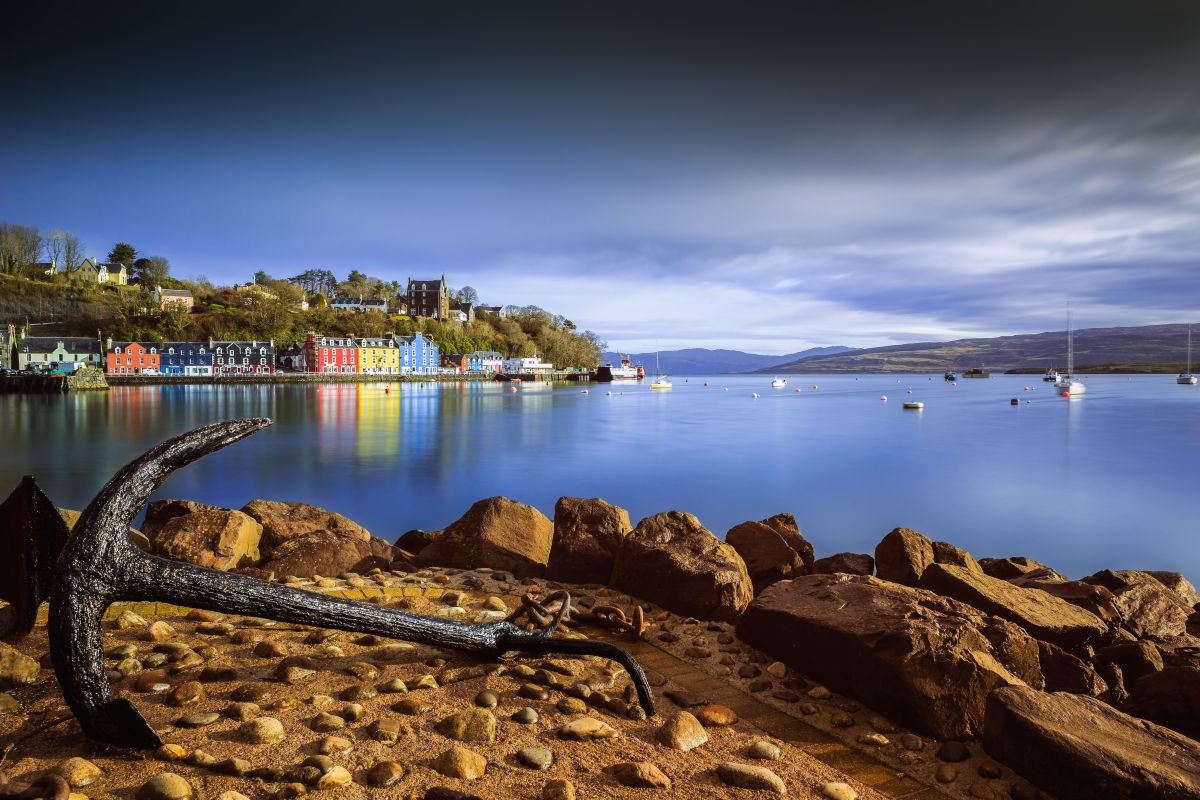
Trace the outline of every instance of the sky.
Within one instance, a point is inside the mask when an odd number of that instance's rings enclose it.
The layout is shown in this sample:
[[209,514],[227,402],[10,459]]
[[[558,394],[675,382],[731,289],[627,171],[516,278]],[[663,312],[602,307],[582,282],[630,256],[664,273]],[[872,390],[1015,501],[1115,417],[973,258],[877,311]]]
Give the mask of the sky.
[[1062,329],[1069,299],[1079,327],[1200,321],[1200,5],[1182,0],[1039,2],[554,3],[162,2],[18,2],[7,5],[0,132],[0,220],[73,231],[100,257],[119,239],[169,259],[177,276],[243,283],[258,269],[283,278],[316,267],[398,280],[445,275],[452,286],[472,285],[488,304],[542,305],[626,351],[699,346],[777,354],[834,344],[863,346]]

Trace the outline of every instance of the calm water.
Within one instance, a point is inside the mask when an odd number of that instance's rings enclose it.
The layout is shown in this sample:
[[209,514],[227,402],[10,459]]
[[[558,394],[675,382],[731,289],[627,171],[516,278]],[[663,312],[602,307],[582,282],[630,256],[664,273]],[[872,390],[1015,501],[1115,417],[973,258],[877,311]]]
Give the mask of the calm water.
[[[1002,376],[947,385],[938,376],[793,376],[786,390],[770,390],[768,377],[677,378],[674,391],[654,394],[647,387],[594,385],[586,396],[574,385],[524,386],[514,394],[498,383],[361,385],[115,388],[108,393],[53,397],[0,396],[0,480],[6,487],[32,472],[58,504],[80,509],[118,467],[160,439],[211,421],[246,416],[270,416],[275,426],[176,474],[157,496],[189,498],[236,508],[254,497],[301,500],[342,512],[387,539],[413,527],[440,528],[458,517],[476,498],[500,494],[532,504],[549,514],[561,495],[599,496],[628,508],[633,519],[670,508],[691,511],[718,535],[742,520],[789,511],[822,556],[840,550],[870,551],[885,532],[899,524],[963,546],[979,556],[1027,554],[1076,577],[1104,567],[1174,569],[1200,579],[1200,513],[1196,501],[1200,431],[1200,387],[1176,386],[1170,376],[1090,376],[1087,396],[1067,402],[1036,376]],[[905,398],[925,401],[923,412],[901,410]]]

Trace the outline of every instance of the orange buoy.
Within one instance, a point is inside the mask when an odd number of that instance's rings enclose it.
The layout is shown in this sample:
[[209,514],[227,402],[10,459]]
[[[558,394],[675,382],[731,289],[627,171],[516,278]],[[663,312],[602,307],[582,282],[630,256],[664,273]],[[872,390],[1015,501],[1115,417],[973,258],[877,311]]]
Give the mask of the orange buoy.
[[517,391],[516,387],[512,387],[510,386],[508,390],[510,392],[514,393]]

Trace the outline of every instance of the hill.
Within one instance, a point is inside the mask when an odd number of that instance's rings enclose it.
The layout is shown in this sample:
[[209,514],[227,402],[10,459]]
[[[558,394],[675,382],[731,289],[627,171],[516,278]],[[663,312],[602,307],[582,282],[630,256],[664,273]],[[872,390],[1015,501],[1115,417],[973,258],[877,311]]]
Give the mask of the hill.
[[[993,371],[1016,369],[1042,371],[1051,367],[1064,368],[1066,360],[1066,331],[1054,331],[1001,337],[963,339],[946,342],[924,342],[865,349],[839,354],[798,359],[785,364],[758,368],[757,372],[837,372],[888,371],[903,372],[961,370],[981,366]],[[1164,372],[1178,370],[1186,355],[1187,324],[1082,329],[1074,332],[1075,362],[1079,369],[1092,365],[1126,365],[1131,369],[1156,364]]]
[[[853,348],[832,346],[810,349],[794,353],[781,355],[767,355],[748,353],[736,350],[692,348],[670,351],[663,351],[659,354],[662,370],[668,374],[686,375],[747,372],[769,369],[776,365],[796,362],[802,359],[848,352]],[[634,364],[643,364],[649,372],[654,369],[655,352],[630,354]],[[615,352],[605,352],[602,360],[606,363],[617,363],[622,355]]]

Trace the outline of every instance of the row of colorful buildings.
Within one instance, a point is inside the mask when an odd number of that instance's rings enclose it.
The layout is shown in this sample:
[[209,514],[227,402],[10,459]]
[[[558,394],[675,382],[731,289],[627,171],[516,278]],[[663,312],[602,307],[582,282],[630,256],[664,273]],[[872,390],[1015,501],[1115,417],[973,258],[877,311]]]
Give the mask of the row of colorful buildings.
[[506,358],[497,351],[477,351],[467,354],[442,354],[433,339],[418,332],[408,337],[388,333],[380,337],[328,336],[309,332],[302,341],[278,349],[273,341],[209,340],[205,342],[105,341],[91,337],[28,336],[9,326],[0,332],[0,362],[16,370],[59,370],[68,373],[85,366],[101,368],[109,376],[164,376],[197,377],[220,375],[267,375],[282,372],[334,375],[413,375],[466,374],[493,375],[501,373],[547,375],[555,368],[537,357]]

